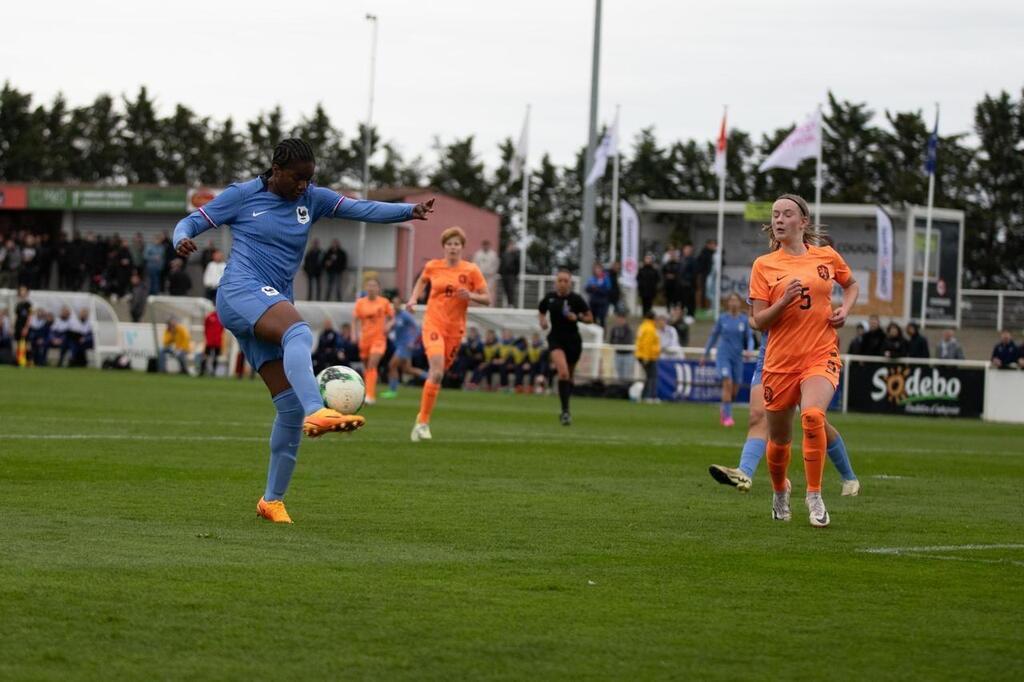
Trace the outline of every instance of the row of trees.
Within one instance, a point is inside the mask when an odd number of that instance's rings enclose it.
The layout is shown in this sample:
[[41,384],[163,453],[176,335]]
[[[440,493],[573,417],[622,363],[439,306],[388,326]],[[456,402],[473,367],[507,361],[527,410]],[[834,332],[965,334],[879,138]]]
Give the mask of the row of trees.
[[[317,181],[325,185],[359,187],[363,161],[362,127],[349,137],[334,125],[322,107],[289,126],[279,106],[240,126],[231,118],[218,122],[178,104],[168,116],[161,116],[145,86],[132,98],[101,95],[90,105],[71,109],[61,95],[49,104],[33,104],[32,96],[6,84],[0,92],[0,180],[109,183],[225,184],[266,167],[269,148],[287,134],[304,137],[318,152]],[[968,286],[988,288],[1022,287],[1024,278],[1024,101],[1004,92],[976,104],[973,136],[962,134],[940,138],[935,205],[967,211],[965,266]],[[830,93],[825,113],[823,201],[862,203],[925,203],[927,182],[922,169],[929,128],[920,111],[884,112],[880,119],[866,104],[844,101]],[[499,145],[502,162],[496,169],[486,168],[472,134],[449,142],[435,141],[436,162],[427,165],[420,155],[407,160],[394,145],[372,130],[371,181],[374,186],[429,186],[501,214],[504,239],[517,231],[521,182],[510,182],[508,166],[515,149],[511,137]],[[652,127],[641,131],[622,155],[622,195],[683,199],[717,199],[717,181],[712,171],[714,152],[711,140],[660,142]],[[544,153],[531,175],[530,232],[538,237],[528,252],[531,270],[548,271],[559,260],[576,253],[582,212],[583,148],[571,166],[558,166]],[[813,197],[814,163],[808,160],[795,171],[757,172],[757,166],[792,129],[784,127],[757,139],[742,130],[729,130],[727,199],[734,200],[768,200],[785,191]],[[610,218],[610,176],[599,187],[598,224],[607,225]],[[607,229],[599,231],[598,253],[607,253]],[[685,218],[677,218],[679,230],[685,229]]]

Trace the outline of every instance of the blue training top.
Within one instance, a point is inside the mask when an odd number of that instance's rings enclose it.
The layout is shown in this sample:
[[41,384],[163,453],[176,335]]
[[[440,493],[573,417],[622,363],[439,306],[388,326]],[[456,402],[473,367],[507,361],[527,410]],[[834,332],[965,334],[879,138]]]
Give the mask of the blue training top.
[[231,227],[233,239],[230,257],[221,282],[222,286],[249,280],[272,286],[292,300],[292,284],[305,253],[309,229],[319,218],[332,217],[375,223],[393,223],[412,219],[414,205],[349,199],[329,189],[309,184],[306,191],[295,201],[289,201],[268,190],[266,179],[258,177],[246,182],[232,184],[209,203],[179,221],[174,231],[173,242],[175,249],[182,239],[195,237],[205,231],[225,224]]
[[410,346],[419,334],[419,328],[413,315],[403,308],[396,311],[392,328],[393,339],[396,346],[400,348]]
[[740,357],[744,349],[753,351],[754,343],[753,334],[746,315],[740,314],[734,316],[726,312],[719,317],[705,347],[705,355],[709,352],[710,348],[717,343],[717,357]]

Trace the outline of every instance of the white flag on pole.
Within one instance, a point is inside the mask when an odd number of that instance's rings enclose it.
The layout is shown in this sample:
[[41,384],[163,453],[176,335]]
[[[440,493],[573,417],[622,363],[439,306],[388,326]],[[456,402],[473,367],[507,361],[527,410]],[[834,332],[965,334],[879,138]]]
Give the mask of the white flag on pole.
[[803,123],[796,127],[759,167],[760,172],[775,168],[795,169],[803,159],[817,157],[822,143],[822,130],[820,112],[816,109]]
[[515,183],[523,174],[527,163],[528,148],[529,120],[529,108],[528,106],[521,133],[516,149],[510,164],[510,174],[509,183]]
[[636,278],[639,266],[639,216],[633,207],[625,200],[621,200],[620,204],[621,228],[621,272],[619,276],[619,285],[628,288],[636,288],[637,284]]
[[726,121],[726,114],[723,113],[719,136],[716,145],[714,168],[715,175],[721,178],[725,176],[726,172],[726,158],[727,144]]
[[875,297],[882,301],[892,301],[893,293],[893,229],[890,216],[879,206],[876,210],[877,238],[877,253],[876,276]]
[[592,168],[585,182],[585,186],[589,186],[593,184],[604,175],[607,165],[608,159],[617,155],[618,121],[618,115],[606,133],[599,146],[595,151]]

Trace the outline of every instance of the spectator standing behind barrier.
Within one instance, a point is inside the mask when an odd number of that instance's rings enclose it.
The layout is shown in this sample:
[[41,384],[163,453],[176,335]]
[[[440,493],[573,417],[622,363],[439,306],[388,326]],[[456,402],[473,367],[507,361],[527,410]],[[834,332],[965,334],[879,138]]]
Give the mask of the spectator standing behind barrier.
[[338,346],[341,357],[342,364],[358,369],[362,367],[360,360],[358,345],[353,336],[352,327],[350,323],[343,323],[341,326],[338,341]]
[[162,281],[165,264],[165,251],[162,235],[155,235],[152,243],[146,246],[144,252],[145,269],[148,282],[150,295],[159,295],[162,289]]
[[129,246],[129,249],[131,261],[132,271],[136,273],[140,273],[144,271],[145,263],[145,259],[144,254],[146,246],[144,238],[141,232],[136,232]]
[[913,322],[908,322],[906,326],[907,338],[907,356],[913,358],[930,358],[930,351],[926,337],[920,334],[919,328],[917,324]]
[[886,330],[886,337],[883,346],[883,355],[888,358],[898,358],[907,356],[907,344],[900,327],[896,322],[890,322]]
[[149,294],[149,290],[138,273],[133,273],[131,279],[131,290],[130,294],[131,298],[129,312],[133,322],[139,322],[143,317]]
[[323,270],[327,275],[327,282],[324,300],[342,301],[342,284],[347,265],[347,254],[342,248],[339,239],[333,239],[330,246],[324,254],[323,265]]
[[212,302],[216,303],[216,295],[226,267],[224,260],[223,252],[218,249],[214,249],[212,253],[210,262],[206,265],[203,276],[203,281],[206,298]]
[[661,353],[659,336],[652,310],[648,311],[637,330],[635,354],[645,373],[645,380],[642,396],[645,402],[657,402],[656,388],[657,372],[657,361]]
[[175,258],[171,261],[168,279],[168,293],[173,296],[187,296],[191,289],[191,279],[184,270],[184,261],[179,258]]
[[656,319],[656,327],[659,337],[660,357],[683,357],[683,350],[679,343],[678,333],[674,327],[668,324],[668,317],[665,315],[658,315]]
[[681,272],[680,270],[679,251],[673,247],[666,254],[667,258],[662,267],[662,279],[666,306],[670,308],[679,303],[681,290],[679,280]]
[[671,309],[668,322],[677,332],[678,342],[680,346],[688,346],[690,341],[690,327],[685,313],[686,309],[682,306],[677,306]]
[[28,327],[27,341],[33,366],[42,367],[47,366],[47,356],[50,345],[50,332],[54,317],[47,311],[41,308],[36,308],[30,317]]
[[500,263],[500,259],[496,251],[492,248],[489,240],[483,240],[481,248],[474,253],[472,260],[474,264],[478,267],[487,282],[489,292],[496,292],[497,277]]
[[[617,346],[634,346],[634,335],[625,316],[616,312],[615,319],[615,324],[611,327],[609,335],[609,344]],[[630,349],[616,348],[614,359],[617,379],[626,380],[632,378],[634,366],[633,353]]]
[[609,307],[611,311],[616,313],[625,310],[621,300],[621,290],[619,281],[621,270],[621,266],[620,262],[616,260],[610,264],[606,271],[608,276],[610,285],[609,300]]
[[1018,368],[1020,359],[1020,347],[1014,343],[1011,333],[1007,330],[1002,330],[1000,340],[993,349],[991,360],[992,366],[998,369],[1013,369]]
[[594,322],[601,327],[605,326],[610,303],[611,289],[611,281],[602,264],[595,262],[593,266],[593,274],[588,280],[585,289],[588,295],[588,303],[593,314]]
[[715,285],[711,278],[714,268],[714,256],[718,246],[716,240],[709,238],[697,258],[697,282],[698,288],[697,307],[707,307],[708,303],[716,307],[719,305],[717,293],[709,291]]
[[886,333],[881,329],[879,317],[876,315],[870,315],[867,330],[864,334],[861,349],[861,354],[867,356],[882,356],[884,353],[884,348],[886,341]]
[[325,318],[316,348],[313,352],[313,362],[314,370],[317,374],[327,367],[342,363],[343,359],[339,352],[339,336],[334,327],[333,321],[329,318]]
[[16,365],[25,366],[28,360],[28,323],[31,315],[32,307],[29,297],[29,288],[23,285],[19,285],[17,301],[15,305],[15,317],[13,338],[15,346]]
[[848,346],[847,353],[853,355],[863,355],[864,340],[864,336],[866,329],[864,325],[859,322],[856,327],[855,336],[850,342]]
[[687,317],[695,315],[696,309],[695,301],[696,297],[697,259],[693,254],[694,250],[692,243],[683,246],[679,264],[679,296],[680,302],[685,309]]
[[661,278],[657,268],[654,263],[654,255],[648,252],[644,257],[643,263],[639,269],[637,275],[637,290],[641,300],[642,308],[642,312],[645,316],[652,308],[654,300],[656,296],[659,284]]
[[209,363],[209,376],[216,376],[217,367],[223,346],[223,335],[224,329],[216,310],[212,310],[204,319],[204,350],[202,356],[197,356],[198,376],[203,376],[206,372]]
[[78,318],[70,325],[69,336],[71,341],[69,367],[85,367],[87,363],[87,351],[94,349],[94,337],[93,328],[89,318],[89,309],[84,307],[79,310]]
[[510,240],[506,247],[505,252],[501,255],[499,267],[499,272],[502,282],[502,288],[506,301],[506,307],[514,308],[518,306],[517,289],[517,282],[519,270],[519,250],[515,240]]
[[163,337],[158,363],[160,373],[167,372],[166,361],[167,356],[173,356],[178,360],[181,374],[188,374],[187,361],[187,356],[191,349],[192,344],[188,329],[175,318],[171,316],[168,320]]
[[213,255],[216,250],[213,239],[209,239],[206,246],[200,254],[200,265],[203,271],[205,272],[207,266],[213,259]]
[[324,253],[320,246],[319,239],[314,238],[304,258],[303,265],[303,270],[307,277],[307,300],[313,301],[322,300],[322,289],[321,291],[322,276],[324,265]]
[[964,352],[952,329],[943,329],[942,335],[942,339],[939,343],[937,353],[938,359],[956,360],[960,360],[964,359]]

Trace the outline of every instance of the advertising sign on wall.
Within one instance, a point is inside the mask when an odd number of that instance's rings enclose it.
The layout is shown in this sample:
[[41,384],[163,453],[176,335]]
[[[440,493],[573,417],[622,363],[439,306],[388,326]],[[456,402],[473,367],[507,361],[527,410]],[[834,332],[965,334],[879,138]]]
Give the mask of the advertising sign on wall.
[[982,417],[985,386],[985,369],[920,364],[888,363],[873,361],[851,361],[846,368],[849,382],[848,407],[850,411],[911,415],[963,417]]

